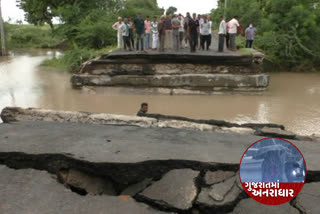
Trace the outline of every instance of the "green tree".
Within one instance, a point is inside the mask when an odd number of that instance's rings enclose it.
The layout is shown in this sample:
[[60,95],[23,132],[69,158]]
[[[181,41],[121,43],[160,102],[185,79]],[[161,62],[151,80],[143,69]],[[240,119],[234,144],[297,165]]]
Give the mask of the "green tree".
[[212,11],[212,15],[215,22],[218,23],[219,17],[225,13],[227,21],[237,14],[240,18],[240,22],[245,28],[250,23],[254,23],[258,30],[255,43],[257,47],[263,50],[269,58],[287,65],[293,65],[304,63],[319,64],[320,56],[320,26],[317,24],[320,20],[320,8],[316,6],[319,0],[254,0],[250,1],[242,0],[228,0],[228,6],[225,12],[225,0],[218,1],[218,8]]
[[52,20],[54,16],[54,9],[61,5],[66,1],[51,0],[45,1],[47,0],[16,0],[18,6],[26,12],[25,15],[25,20],[30,23],[33,24],[38,25],[49,24],[53,30],[54,26]]
[[2,13],[1,0],[0,1],[0,28],[1,34],[0,32],[1,38],[1,55],[4,56],[7,54],[6,45],[5,31],[3,18],[2,17]]
[[53,30],[54,25],[52,21],[54,17],[59,18],[64,22],[69,22],[67,23],[75,22],[79,22],[83,16],[85,16],[92,10],[98,8],[104,11],[119,12],[123,7],[125,0],[91,0],[89,4],[87,0],[16,0],[18,6],[25,11],[25,17],[26,21],[32,24],[38,25],[49,24]]
[[127,16],[133,17],[137,16],[138,13],[142,13],[142,14],[144,17],[148,15],[151,16],[159,16],[163,14],[163,9],[159,8],[156,0],[127,0],[124,5],[123,9],[121,10],[119,14],[123,17],[129,17]]
[[177,12],[177,8],[172,6],[171,6],[166,10],[166,14],[167,13],[171,15],[175,14]]

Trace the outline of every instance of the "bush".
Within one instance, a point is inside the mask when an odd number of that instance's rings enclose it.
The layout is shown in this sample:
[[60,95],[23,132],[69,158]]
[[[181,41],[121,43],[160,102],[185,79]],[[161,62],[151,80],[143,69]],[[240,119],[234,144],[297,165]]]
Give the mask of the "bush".
[[66,51],[62,57],[50,59],[43,62],[42,65],[45,66],[55,67],[64,68],[68,69],[70,72],[74,72],[78,71],[82,63],[86,62],[86,61],[94,58],[104,53],[107,53],[117,48],[115,46],[111,46],[106,48],[98,50],[94,49],[78,48],[77,47],[70,50]]
[[55,48],[65,41],[62,37],[53,34],[52,31],[49,26],[43,26],[23,25],[10,24],[6,23],[5,27],[6,27],[7,42],[8,46],[9,49],[22,48]]

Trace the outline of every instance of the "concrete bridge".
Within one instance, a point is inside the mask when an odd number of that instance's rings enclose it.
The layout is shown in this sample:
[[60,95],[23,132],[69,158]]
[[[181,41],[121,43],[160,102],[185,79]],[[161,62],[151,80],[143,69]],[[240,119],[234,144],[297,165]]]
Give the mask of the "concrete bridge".
[[71,81],[74,88],[79,88],[86,86],[120,87],[145,88],[182,89],[191,93],[199,92],[234,91],[261,91],[267,89],[269,82],[269,75],[263,73],[262,67],[264,55],[256,51],[249,52],[243,51],[238,51],[234,52],[228,51],[221,53],[214,51],[200,51],[197,53],[190,53],[188,49],[183,49],[178,52],[167,51],[167,52],[149,51],[145,53],[128,52],[119,50],[114,51],[108,54],[104,54],[97,58],[84,63],[79,71],[73,75]]

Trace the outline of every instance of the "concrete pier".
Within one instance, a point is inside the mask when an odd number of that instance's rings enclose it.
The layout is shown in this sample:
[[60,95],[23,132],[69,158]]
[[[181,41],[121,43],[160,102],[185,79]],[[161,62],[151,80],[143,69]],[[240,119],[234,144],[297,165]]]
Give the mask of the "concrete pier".
[[160,53],[156,51],[150,51],[146,53],[125,52],[125,51],[118,50],[108,54],[102,55],[83,64],[79,72],[73,75],[71,80],[73,87],[78,88],[85,86],[124,87],[157,88],[182,89],[204,91],[260,91],[266,89],[269,83],[269,75],[263,73],[262,66],[264,55],[257,52],[250,54],[238,51],[233,53],[229,51],[222,53],[211,51],[205,51],[197,53],[190,53],[184,49],[179,52],[166,52]]

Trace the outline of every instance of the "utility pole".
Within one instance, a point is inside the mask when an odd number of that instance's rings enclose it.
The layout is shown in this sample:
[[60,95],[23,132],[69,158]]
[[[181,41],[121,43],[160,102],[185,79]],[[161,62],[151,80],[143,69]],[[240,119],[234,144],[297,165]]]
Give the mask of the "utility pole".
[[1,39],[1,54],[2,56],[6,56],[7,55],[6,46],[5,31],[4,26],[4,22],[2,16],[1,1],[1,0],[0,1],[0,23]]

